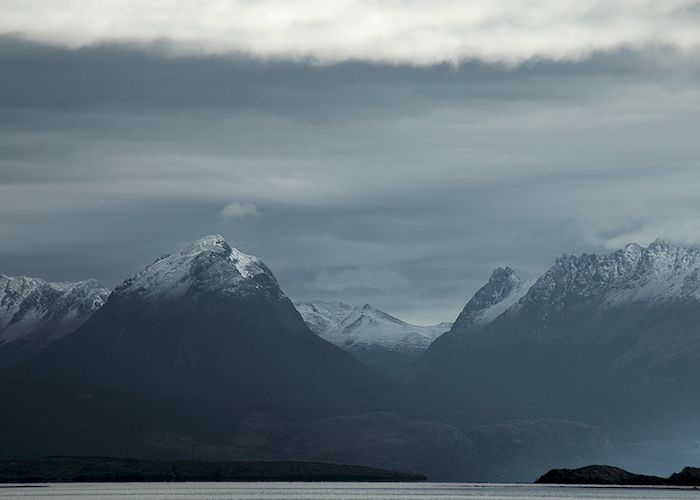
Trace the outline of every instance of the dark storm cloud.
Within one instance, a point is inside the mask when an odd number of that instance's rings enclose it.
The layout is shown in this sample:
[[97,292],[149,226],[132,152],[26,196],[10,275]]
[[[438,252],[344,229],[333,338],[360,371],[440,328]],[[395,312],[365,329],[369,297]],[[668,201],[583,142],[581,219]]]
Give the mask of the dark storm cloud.
[[[3,74],[3,91],[0,95],[0,104],[6,109],[36,109],[59,112],[100,110],[127,111],[170,109],[217,110],[233,112],[257,111],[299,117],[321,118],[342,111],[344,115],[385,109],[395,114],[407,105],[406,114],[414,110],[414,106],[426,106],[425,100],[446,102],[456,99],[544,100],[569,98],[599,92],[608,86],[610,78],[637,77],[650,71],[660,72],[665,70],[636,52],[600,53],[583,62],[533,60],[513,68],[478,61],[464,62],[458,66],[442,64],[419,68],[409,66],[347,62],[330,65],[317,65],[279,61],[269,62],[231,57],[160,57],[156,54],[115,46],[101,46],[72,50],[49,47],[5,37],[0,39],[0,62]],[[661,50],[657,58],[665,57]]]
[[510,265],[525,278],[542,272],[563,252],[606,251],[633,240],[646,244],[660,236],[684,244],[700,244],[700,206],[696,194],[700,185],[700,95],[697,59],[670,49],[600,53],[584,61],[532,61],[513,67],[476,61],[420,67],[352,62],[327,65],[221,57],[169,57],[114,45],[68,50],[4,38],[0,44],[0,198],[0,271],[59,280],[97,278],[112,287],[165,252],[172,252],[205,234],[220,233],[242,251],[260,256],[272,268],[287,294],[296,299],[327,298],[374,305],[414,321],[451,320],[496,266]]

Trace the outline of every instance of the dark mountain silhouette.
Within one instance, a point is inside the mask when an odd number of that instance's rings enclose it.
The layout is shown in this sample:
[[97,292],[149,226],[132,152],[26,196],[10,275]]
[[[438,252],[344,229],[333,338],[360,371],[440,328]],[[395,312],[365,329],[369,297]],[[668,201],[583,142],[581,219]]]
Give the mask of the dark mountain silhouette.
[[591,465],[576,469],[552,469],[540,477],[534,482],[544,484],[618,485],[629,486],[700,486],[700,468],[686,467],[679,473],[674,473],[667,478],[631,473],[621,468],[604,465]]
[[115,289],[104,306],[76,331],[47,348],[30,365],[30,370],[42,378],[95,385],[129,391],[208,395],[221,397],[244,396],[258,398],[309,393],[363,397],[375,391],[389,390],[389,384],[376,378],[350,355],[313,334],[280,288],[271,272],[260,260],[233,249],[218,235],[200,240],[177,253],[160,259]]
[[102,457],[59,457],[29,458],[13,461],[0,461],[0,483],[97,482],[131,482],[232,481],[355,481],[390,482],[425,481],[425,476],[358,466],[303,462],[218,462],[194,460],[173,461]]

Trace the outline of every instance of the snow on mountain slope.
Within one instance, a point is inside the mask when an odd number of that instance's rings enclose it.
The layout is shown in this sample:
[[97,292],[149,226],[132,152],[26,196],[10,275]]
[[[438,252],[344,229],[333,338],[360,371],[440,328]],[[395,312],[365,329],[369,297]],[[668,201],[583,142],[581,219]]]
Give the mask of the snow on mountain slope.
[[557,260],[554,266],[541,276],[528,292],[525,301],[556,308],[578,304],[607,308],[636,303],[645,303],[652,305],[673,301],[700,301],[700,249],[674,246],[658,239],[646,247],[632,243],[611,254],[602,256],[594,254],[564,255]]
[[37,278],[21,277],[10,277],[0,274],[0,345],[6,344],[22,340],[29,340],[35,343],[46,345],[69,333],[85,321],[99,308],[105,303],[110,292],[104,288],[95,280],[76,282],[51,283]]
[[538,278],[534,278],[523,282],[510,267],[495,269],[487,284],[476,292],[474,296],[467,304],[455,322],[455,331],[485,325],[491,322],[508,309],[520,301],[526,294]]
[[243,295],[267,289],[282,295],[276,280],[267,266],[257,257],[247,255],[230,246],[219,234],[202,238],[174,254],[161,257],[138,274],[128,279],[113,292],[117,296],[135,294],[143,298],[154,301],[166,298],[176,298],[188,293],[202,293],[208,291],[214,291],[238,295]]
[[586,254],[576,255],[565,255],[557,259],[554,265],[541,276],[523,282],[510,268],[499,268],[494,271],[487,284],[479,290],[467,304],[455,322],[454,331],[488,325],[507,310],[509,314],[517,314],[522,307],[537,307],[543,310],[558,309],[565,307],[598,307],[602,310],[637,303],[645,303],[651,306],[672,301],[700,301],[700,249],[679,247],[658,240],[646,247],[633,243],[609,255]]
[[313,332],[328,341],[346,350],[377,348],[407,352],[419,352],[425,350],[439,336],[450,329],[452,323],[443,323],[427,327],[411,325],[368,305],[357,307],[338,302],[311,301],[313,302],[296,302],[295,306]]

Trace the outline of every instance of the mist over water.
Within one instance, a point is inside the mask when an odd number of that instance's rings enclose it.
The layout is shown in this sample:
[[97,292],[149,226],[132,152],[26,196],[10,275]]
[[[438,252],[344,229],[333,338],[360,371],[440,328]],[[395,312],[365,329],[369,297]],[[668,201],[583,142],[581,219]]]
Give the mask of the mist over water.
[[56,500],[85,498],[143,500],[173,499],[182,500],[398,500],[428,500],[443,499],[466,500],[513,500],[546,499],[576,500],[649,499],[674,500],[698,499],[697,489],[683,488],[628,487],[559,486],[553,485],[502,485],[450,483],[426,483],[418,484],[396,483],[162,483],[90,483],[86,484],[58,484],[14,485],[0,486],[0,496],[6,499],[47,499]]

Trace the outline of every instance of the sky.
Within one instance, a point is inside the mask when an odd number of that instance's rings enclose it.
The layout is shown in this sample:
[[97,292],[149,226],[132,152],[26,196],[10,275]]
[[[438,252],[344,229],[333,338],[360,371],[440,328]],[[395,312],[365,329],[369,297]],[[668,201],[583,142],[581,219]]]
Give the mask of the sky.
[[543,273],[560,254],[608,253],[631,242],[648,244],[658,238],[684,246],[700,246],[700,2],[677,0],[579,1],[265,0],[247,1],[3,0],[0,4],[0,272],[66,282],[94,278],[111,289],[165,253],[171,253],[208,234],[222,234],[233,247],[261,258],[272,270],[286,294],[293,300],[337,300],[356,305],[368,303],[415,325],[452,321],[497,266],[509,266],[524,279]]

